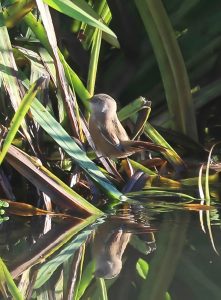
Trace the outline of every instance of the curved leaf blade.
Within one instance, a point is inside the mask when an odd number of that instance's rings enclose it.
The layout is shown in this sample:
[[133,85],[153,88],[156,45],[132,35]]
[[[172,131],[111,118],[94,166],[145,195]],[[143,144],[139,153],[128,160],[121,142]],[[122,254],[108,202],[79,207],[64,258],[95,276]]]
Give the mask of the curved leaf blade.
[[116,37],[116,36],[111,29],[110,29],[104,24],[96,19],[96,14],[92,9],[86,2],[82,1],[75,1],[75,3],[74,3],[69,0],[45,0],[43,1],[49,5],[49,6],[62,13],[67,15],[72,18],[86,23],[96,28],[98,28],[105,32],[114,37]]

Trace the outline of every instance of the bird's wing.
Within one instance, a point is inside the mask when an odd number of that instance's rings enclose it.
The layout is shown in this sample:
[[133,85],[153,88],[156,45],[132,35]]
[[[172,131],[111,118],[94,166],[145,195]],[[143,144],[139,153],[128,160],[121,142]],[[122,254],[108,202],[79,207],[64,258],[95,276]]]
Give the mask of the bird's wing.
[[124,150],[120,148],[122,147],[121,146],[120,141],[117,136],[116,134],[112,133],[106,129],[106,126],[99,125],[101,126],[98,127],[102,136],[107,142],[113,146],[118,150]]
[[165,147],[155,144],[151,142],[141,141],[133,141],[129,140],[131,141],[125,141],[124,143],[124,147],[128,148],[129,151],[129,149],[134,150],[132,149],[139,151],[140,149],[140,151],[144,150],[160,152],[165,152],[167,149]]

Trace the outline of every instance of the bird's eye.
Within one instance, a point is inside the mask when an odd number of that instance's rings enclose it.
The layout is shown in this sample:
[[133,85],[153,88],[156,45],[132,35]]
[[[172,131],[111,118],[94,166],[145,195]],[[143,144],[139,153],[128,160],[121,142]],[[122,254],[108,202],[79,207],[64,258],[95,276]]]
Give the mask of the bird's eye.
[[100,104],[100,103],[99,99],[95,98],[93,98],[92,101],[92,103],[96,105]]

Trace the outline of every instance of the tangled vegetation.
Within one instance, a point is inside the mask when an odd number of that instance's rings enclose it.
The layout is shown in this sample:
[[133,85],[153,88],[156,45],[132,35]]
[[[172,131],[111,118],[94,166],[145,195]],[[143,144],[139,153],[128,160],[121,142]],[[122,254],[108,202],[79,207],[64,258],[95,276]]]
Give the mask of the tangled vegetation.
[[[221,33],[220,2],[215,0],[212,7],[207,1],[172,1],[150,0],[118,1],[94,0],[85,1],[75,0],[5,0],[0,3],[0,78],[1,82],[0,113],[1,150],[0,155],[1,168],[0,173],[1,196],[0,205],[0,222],[7,226],[8,215],[28,216],[51,215],[58,219],[66,219],[70,222],[64,230],[59,246],[63,246],[71,237],[94,222],[106,212],[121,204],[125,206],[138,202],[157,210],[174,209],[205,211],[212,246],[216,251],[210,227],[211,196],[217,197],[216,189],[219,184],[219,145],[211,147],[218,141],[219,125],[216,100],[221,95],[220,72],[216,66],[220,63]],[[139,154],[127,159],[113,161],[98,155],[88,129],[89,101],[95,93],[106,93],[118,100],[118,116],[131,136],[159,145],[165,151]],[[8,269],[1,259],[0,282],[7,282],[8,289],[15,299],[23,299],[12,279],[28,272],[18,260]],[[49,266],[51,275],[58,266],[54,261],[43,265],[35,279],[34,290],[38,290],[50,276],[42,276]],[[54,244],[49,247],[46,240],[42,243],[51,249],[41,256],[41,246],[36,246],[35,263],[30,263],[29,267],[42,261],[56,251]],[[91,229],[82,233],[70,245],[73,252],[86,241]],[[74,299],[80,299],[92,279],[88,277],[83,283],[79,283]],[[136,267],[146,269],[146,263],[140,260]],[[104,281],[99,281],[100,290],[105,293]],[[7,298],[7,292],[1,287],[2,294]],[[92,265],[87,266],[92,277]],[[201,216],[201,227],[205,227]],[[70,258],[66,252],[65,261]],[[148,106],[146,99],[152,102]]]

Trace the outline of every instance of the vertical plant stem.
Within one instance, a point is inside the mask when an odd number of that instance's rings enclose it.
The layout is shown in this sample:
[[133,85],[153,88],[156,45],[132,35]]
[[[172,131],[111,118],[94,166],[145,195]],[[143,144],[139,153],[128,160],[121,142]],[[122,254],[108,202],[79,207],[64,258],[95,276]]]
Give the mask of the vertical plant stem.
[[94,93],[96,78],[98,64],[100,49],[101,45],[101,41],[102,33],[100,29],[95,29],[95,34],[94,34],[92,46],[91,51],[91,57],[89,67],[88,79],[87,84],[87,88],[90,94],[93,95]]
[[176,39],[175,34],[161,0],[135,0],[135,3],[139,12],[151,42],[158,64],[161,74],[165,90],[168,106],[173,122],[172,127],[197,141],[198,137],[194,109],[192,101],[191,91],[188,77],[182,55]]

